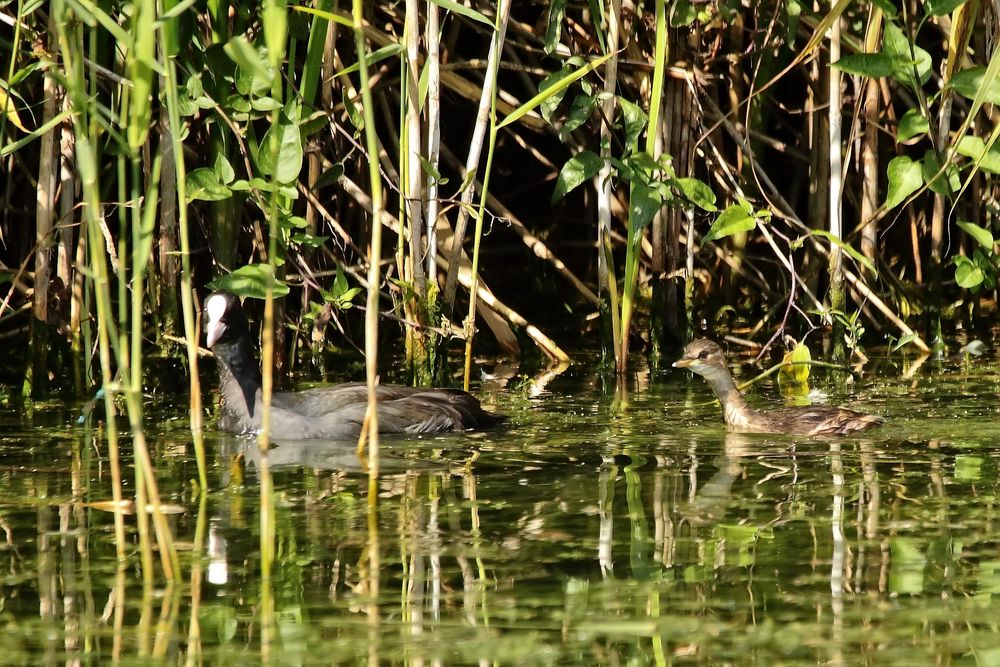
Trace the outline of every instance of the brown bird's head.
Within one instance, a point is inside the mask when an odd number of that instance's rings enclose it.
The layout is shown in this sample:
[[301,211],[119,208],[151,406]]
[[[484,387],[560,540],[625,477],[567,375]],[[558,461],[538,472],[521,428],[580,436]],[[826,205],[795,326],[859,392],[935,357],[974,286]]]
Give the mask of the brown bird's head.
[[730,375],[724,352],[720,346],[714,342],[707,339],[696,339],[687,345],[681,358],[674,362],[673,366],[679,368],[687,368],[693,372],[709,379]]

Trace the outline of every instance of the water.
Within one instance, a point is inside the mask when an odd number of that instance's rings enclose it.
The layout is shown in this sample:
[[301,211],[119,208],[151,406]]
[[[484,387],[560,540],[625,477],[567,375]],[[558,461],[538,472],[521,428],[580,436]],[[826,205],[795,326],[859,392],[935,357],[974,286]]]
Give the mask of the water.
[[[1000,514],[997,499],[999,365],[989,362],[876,362],[853,385],[831,375],[812,381],[831,401],[886,415],[890,424],[874,432],[838,439],[726,434],[705,383],[677,371],[642,380],[617,397],[582,366],[543,381],[517,377],[503,390],[489,384],[482,393],[485,403],[512,416],[509,427],[482,434],[386,440],[376,530],[369,529],[367,481],[350,444],[282,443],[270,454],[275,490],[276,560],[271,581],[260,578],[259,456],[255,443],[213,432],[209,437],[210,491],[199,504],[197,472],[183,414],[164,397],[151,399],[149,436],[162,497],[181,512],[169,516],[181,555],[182,581],[173,588],[143,585],[135,516],[128,516],[129,558],[123,569],[116,563],[113,518],[100,504],[111,499],[107,446],[99,425],[76,425],[79,406],[54,403],[4,407],[0,414],[0,616],[4,664],[76,664],[185,662],[199,645],[205,665],[269,659],[279,664],[649,664],[1000,664]],[[754,404],[782,403],[776,387],[764,384],[752,393]],[[377,607],[372,605],[369,555],[379,554]],[[262,610],[273,607],[273,633],[264,630]],[[124,470],[131,494],[133,469]]]

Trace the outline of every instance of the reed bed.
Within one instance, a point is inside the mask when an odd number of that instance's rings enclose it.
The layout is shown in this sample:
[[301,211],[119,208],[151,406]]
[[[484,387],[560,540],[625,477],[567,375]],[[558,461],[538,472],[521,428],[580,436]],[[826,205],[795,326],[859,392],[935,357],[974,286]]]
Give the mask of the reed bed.
[[[469,2],[352,3],[349,14],[333,0],[296,5],[279,2],[112,2],[19,0],[0,7],[0,179],[0,337],[25,343],[3,371],[3,382],[20,382],[25,401],[55,393],[91,397],[101,389],[119,561],[129,562],[125,510],[133,507],[145,584],[171,586],[184,575],[145,437],[144,386],[163,380],[148,368],[149,349],[183,360],[200,494],[209,490],[199,367],[198,298],[215,288],[262,300],[261,575],[269,583],[277,540],[267,434],[272,389],[308,361],[323,366],[329,347],[353,345],[363,352],[370,402],[359,448],[369,469],[369,522],[376,527],[380,450],[374,396],[388,346],[403,340],[406,376],[415,383],[452,382],[473,386],[476,352],[564,365],[580,347],[602,349],[607,375],[627,381],[635,353],[661,364],[683,342],[707,329],[766,348],[783,337],[832,336],[836,356],[862,358],[866,344],[927,350],[956,336],[989,330],[996,304],[999,149],[996,4],[973,1],[834,3],[817,11],[800,2],[607,2],[529,4]],[[119,410],[124,408],[135,475],[133,497],[123,491]],[[366,551],[367,594],[378,597],[379,544],[374,529]],[[261,614],[265,647],[274,625],[266,593]],[[192,590],[202,577],[197,557],[189,569]],[[194,554],[205,545],[201,522]]]

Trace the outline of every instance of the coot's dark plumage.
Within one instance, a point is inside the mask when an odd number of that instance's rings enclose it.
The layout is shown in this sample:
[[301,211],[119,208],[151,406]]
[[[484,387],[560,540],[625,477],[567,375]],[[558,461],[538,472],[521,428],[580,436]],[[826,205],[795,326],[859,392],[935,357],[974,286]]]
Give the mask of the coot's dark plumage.
[[841,435],[870,428],[884,422],[883,417],[861,413],[850,409],[825,406],[789,407],[766,411],[757,411],[748,404],[737,387],[730,372],[722,349],[715,343],[706,339],[696,339],[685,348],[682,358],[674,363],[675,367],[686,368],[706,378],[723,406],[725,424],[733,430],[745,432],[776,433],[811,435]]
[[[261,375],[247,319],[238,297],[224,292],[215,292],[204,301],[207,343],[216,356],[222,399],[222,412],[219,423],[221,430],[239,433],[257,433],[261,427]],[[360,432],[367,406],[367,386],[363,383],[350,383],[292,393],[275,391],[272,396],[270,436],[277,440],[324,439],[343,439],[356,437]],[[476,398],[461,390],[419,388],[395,385],[380,385],[377,389],[379,432],[384,433],[426,433],[475,429],[491,426],[506,418],[483,410]]]

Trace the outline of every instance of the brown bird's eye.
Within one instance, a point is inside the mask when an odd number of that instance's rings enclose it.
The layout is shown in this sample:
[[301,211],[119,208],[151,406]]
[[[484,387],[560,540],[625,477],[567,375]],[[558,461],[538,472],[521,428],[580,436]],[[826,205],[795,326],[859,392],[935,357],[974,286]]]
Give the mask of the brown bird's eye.
[[709,355],[709,351],[707,350],[703,350],[699,353],[698,358],[700,359],[704,359],[708,357]]

